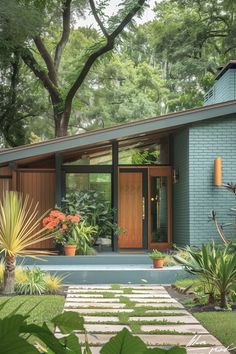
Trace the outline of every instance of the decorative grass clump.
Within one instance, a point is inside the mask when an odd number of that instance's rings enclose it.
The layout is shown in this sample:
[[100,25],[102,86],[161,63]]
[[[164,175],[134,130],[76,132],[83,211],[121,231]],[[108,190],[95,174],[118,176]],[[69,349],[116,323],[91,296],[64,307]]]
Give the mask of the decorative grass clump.
[[[57,294],[61,291],[62,283],[65,277],[56,275],[57,274],[51,274],[46,272],[42,270],[38,267],[28,268],[24,269],[23,266],[17,266],[15,269],[15,290],[16,294],[21,295],[32,295],[53,294]],[[4,267],[4,263],[0,261],[0,288],[3,281]]]

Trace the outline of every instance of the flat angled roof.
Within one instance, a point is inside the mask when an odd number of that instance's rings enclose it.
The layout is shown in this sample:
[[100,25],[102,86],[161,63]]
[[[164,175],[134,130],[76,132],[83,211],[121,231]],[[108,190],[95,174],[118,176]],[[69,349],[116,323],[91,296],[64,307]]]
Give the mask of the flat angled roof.
[[219,66],[219,71],[215,78],[215,80],[219,80],[228,69],[236,69],[236,60],[230,60],[227,64],[220,67]]
[[70,149],[87,147],[104,143],[107,144],[113,141],[120,140],[140,135],[144,135],[172,128],[177,128],[181,126],[205,120],[233,114],[236,114],[236,100],[206,106],[199,108],[166,114],[152,118],[130,122],[126,124],[114,126],[109,128],[105,128],[75,135],[56,138],[43,142],[12,148],[0,150],[0,164],[32,157],[65,151]]

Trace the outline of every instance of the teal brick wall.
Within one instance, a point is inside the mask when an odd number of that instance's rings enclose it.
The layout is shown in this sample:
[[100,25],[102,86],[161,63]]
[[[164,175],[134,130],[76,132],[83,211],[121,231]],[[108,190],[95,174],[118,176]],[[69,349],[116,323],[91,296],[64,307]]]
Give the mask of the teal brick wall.
[[173,149],[172,153],[173,157],[173,166],[179,174],[179,182],[173,185],[173,242],[180,246],[183,246],[190,243],[189,222],[189,159],[189,128],[181,129],[173,136]]
[[[215,208],[220,222],[230,222],[235,221],[230,213],[229,209],[236,206],[236,200],[235,196],[224,188],[214,186],[213,177],[214,179],[214,159],[218,156],[222,156],[223,166],[223,182],[236,182],[236,117],[232,118],[222,117],[214,120],[196,124],[189,128],[189,218],[190,224],[189,226],[190,240],[191,245],[199,245],[210,240],[220,241],[219,237],[212,222],[209,222],[208,216],[211,210]],[[235,238],[235,225],[226,229],[226,233],[232,238]]]
[[204,105],[208,105],[227,101],[236,99],[236,69],[229,69],[217,80],[216,80],[212,88],[206,93],[205,97],[205,101]]

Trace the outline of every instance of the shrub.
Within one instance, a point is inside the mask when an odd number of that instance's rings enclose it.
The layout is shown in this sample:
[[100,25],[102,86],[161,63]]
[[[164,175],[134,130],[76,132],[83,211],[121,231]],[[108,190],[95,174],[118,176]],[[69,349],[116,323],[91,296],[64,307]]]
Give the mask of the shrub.
[[88,225],[97,226],[97,232],[94,236],[94,244],[98,238],[111,237],[112,230],[117,231],[116,227],[113,223],[113,212],[110,201],[107,201],[103,192],[92,190],[84,190],[86,191],[81,191],[67,194],[63,202],[63,211],[67,213],[71,213],[73,214],[79,212],[83,220],[87,220],[86,221]]
[[47,229],[42,227],[40,231],[37,229],[41,226],[41,222],[44,216],[38,217],[38,203],[34,205],[32,200],[31,203],[27,195],[24,199],[21,194],[13,191],[8,191],[4,193],[2,201],[0,201],[0,247],[1,251],[4,255],[4,275],[2,287],[4,294],[13,294],[14,292],[15,269],[16,259],[17,255],[33,254],[42,253],[46,254],[49,252],[43,251],[29,250],[28,248],[32,247],[35,243],[43,241],[53,237],[53,234],[49,234]]
[[44,293],[45,293],[46,289],[45,284],[45,272],[41,270],[41,269],[37,267],[34,267],[31,269],[28,268],[25,272],[26,277],[24,281],[22,278],[21,282],[17,283],[16,286],[16,290],[17,294],[24,295],[40,295]]
[[5,269],[3,261],[1,259],[0,266],[0,286],[1,286],[3,282],[4,272],[4,267]]
[[62,284],[63,281],[65,277],[56,275],[57,274],[51,275],[53,274],[47,274],[44,276],[45,288],[46,292],[50,294],[54,294],[58,293],[61,288]]
[[15,270],[15,280],[16,284],[19,283],[17,284],[21,283],[25,283],[26,282],[28,278],[27,277],[26,270],[21,266],[17,266]]
[[189,254],[189,259],[186,260],[177,255],[173,257],[177,262],[185,266],[186,271],[192,274],[200,276],[204,285],[204,289],[205,293],[208,293],[208,303],[214,303],[216,296],[220,296],[220,304],[222,308],[227,307],[227,299],[236,283],[236,254],[231,252],[229,246],[221,247],[213,242],[204,246],[203,244],[200,250],[191,249],[190,247],[185,248]]
[[149,255],[151,259],[165,259],[165,254],[164,254],[161,252],[155,249],[153,249],[150,255]]

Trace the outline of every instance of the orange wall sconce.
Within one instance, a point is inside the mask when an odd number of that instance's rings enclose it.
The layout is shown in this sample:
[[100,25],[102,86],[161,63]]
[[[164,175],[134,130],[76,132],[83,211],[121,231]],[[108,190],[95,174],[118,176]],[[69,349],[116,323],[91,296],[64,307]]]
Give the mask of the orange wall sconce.
[[214,185],[219,187],[222,186],[222,161],[221,157],[217,157],[214,161]]

